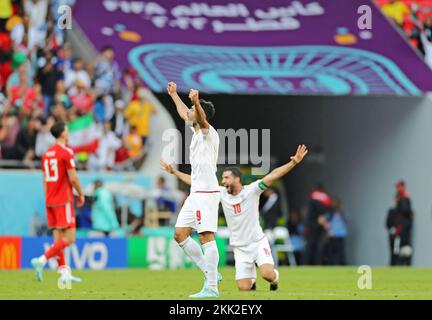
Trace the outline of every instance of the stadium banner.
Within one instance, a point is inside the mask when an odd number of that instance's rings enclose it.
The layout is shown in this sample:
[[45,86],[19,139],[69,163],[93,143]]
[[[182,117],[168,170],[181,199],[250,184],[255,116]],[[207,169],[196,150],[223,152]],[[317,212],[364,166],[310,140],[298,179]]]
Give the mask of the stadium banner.
[[176,81],[180,91],[187,92],[191,87],[210,93],[282,94],[367,95],[419,95],[432,89],[432,73],[418,53],[412,49],[399,32],[370,0],[269,0],[265,1],[253,0],[246,1],[226,0],[202,1],[196,0],[148,1],[124,0],[78,0],[74,8],[73,16],[76,23],[96,49],[100,50],[108,44],[112,45],[116,52],[116,59],[121,68],[132,66],[151,90],[164,93],[168,81]]
[[[86,269],[99,270],[115,268],[141,268],[157,270],[192,268],[194,264],[184,253],[172,237],[162,236],[145,236],[139,237],[135,236],[128,238],[77,238],[76,243],[65,249],[65,255],[66,263],[74,269]],[[32,269],[30,262],[32,258],[39,256],[52,245],[53,237],[0,237],[0,269]],[[215,238],[220,255],[219,266],[226,266],[226,259],[227,239],[221,238]],[[55,259],[49,259],[47,269],[57,270],[57,263]]]
[[0,270],[13,270],[21,268],[21,251],[22,247],[21,238],[12,236],[8,237],[0,237]]
[[[78,238],[75,243],[65,249],[65,255],[66,263],[74,269],[85,269],[100,270],[112,268],[127,268],[127,238]],[[35,257],[39,256],[52,245],[53,241],[52,237],[22,237],[22,257],[21,264],[23,269],[31,268],[30,260]],[[50,259],[46,267],[55,271],[57,267],[56,259]]]
[[[158,270],[169,269],[174,269],[191,268],[194,266],[192,262],[178,245],[176,241],[172,237],[156,236],[144,236],[140,237],[132,237],[128,239],[128,267],[133,268],[142,268]],[[216,241],[220,257],[219,266],[223,266],[226,265],[226,255],[227,239],[216,238]]]

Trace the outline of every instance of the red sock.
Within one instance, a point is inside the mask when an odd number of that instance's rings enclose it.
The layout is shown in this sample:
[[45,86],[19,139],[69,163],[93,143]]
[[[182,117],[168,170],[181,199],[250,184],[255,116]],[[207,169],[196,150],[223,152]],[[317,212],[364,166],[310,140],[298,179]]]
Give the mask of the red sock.
[[56,259],[58,264],[58,266],[59,268],[66,265],[65,264],[64,250],[60,250],[62,251],[58,252]]
[[48,260],[56,256],[66,247],[67,247],[67,242],[63,239],[61,239],[57,241],[44,253],[44,255],[46,258]]

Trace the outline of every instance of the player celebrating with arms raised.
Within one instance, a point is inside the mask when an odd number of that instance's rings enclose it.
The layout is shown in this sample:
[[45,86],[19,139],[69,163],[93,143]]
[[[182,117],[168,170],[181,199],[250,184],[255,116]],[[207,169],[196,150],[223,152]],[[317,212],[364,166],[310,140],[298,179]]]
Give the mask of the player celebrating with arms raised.
[[36,272],[38,281],[42,281],[42,275],[43,269],[48,260],[55,257],[57,260],[59,269],[61,270],[61,277],[63,281],[71,281],[80,282],[79,278],[72,277],[65,263],[64,253],[64,249],[75,241],[75,222],[73,188],[78,192],[78,200],[77,204],[80,208],[84,203],[84,194],[82,190],[76,170],[74,159],[74,153],[70,148],[66,147],[68,140],[68,129],[63,122],[58,122],[53,125],[50,131],[57,141],[42,157],[43,182],[45,195],[48,227],[53,230],[54,243],[44,254],[37,258],[32,258],[31,263]]
[[[228,228],[230,232],[230,244],[234,249],[234,254],[237,286],[241,290],[256,290],[256,273],[255,264],[257,264],[261,272],[262,277],[270,283],[270,290],[278,290],[279,273],[275,268],[268,240],[264,234],[259,222],[259,200],[261,193],[265,190],[276,180],[282,177],[292,170],[297,164],[301,162],[308,152],[306,145],[300,145],[289,163],[275,169],[263,178],[245,186],[242,185],[240,171],[237,167],[226,168],[223,173],[222,180],[223,187],[221,187],[221,201]],[[191,184],[191,176],[175,169],[161,160],[162,167],[169,173],[173,174],[186,183]]]
[[[214,116],[215,110],[212,103],[199,98],[197,90],[191,89],[189,95],[193,105],[190,109],[183,103],[177,93],[175,83],[169,82],[167,88],[168,93],[174,101],[179,115],[184,121],[192,123],[194,132],[190,146],[191,180],[191,192],[184,204],[177,218],[174,237],[178,244],[191,259],[204,273],[205,277],[204,286],[200,292],[189,297],[196,298],[219,297],[218,280],[219,275],[217,270],[219,259],[219,255],[214,236],[217,230],[218,214],[218,208],[220,200],[220,194],[218,182],[216,175],[219,143],[219,137],[217,131],[207,122]],[[198,243],[190,237],[193,229],[197,230],[204,252],[203,253]]]

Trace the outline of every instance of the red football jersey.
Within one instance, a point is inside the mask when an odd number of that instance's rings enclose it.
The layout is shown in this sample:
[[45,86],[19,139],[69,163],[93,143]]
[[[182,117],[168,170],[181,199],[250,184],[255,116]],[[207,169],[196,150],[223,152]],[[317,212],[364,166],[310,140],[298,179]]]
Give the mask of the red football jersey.
[[53,206],[64,205],[73,200],[73,193],[72,186],[66,170],[75,169],[74,152],[69,148],[56,144],[46,151],[46,152],[42,157],[42,170],[45,178],[46,186],[46,206]]

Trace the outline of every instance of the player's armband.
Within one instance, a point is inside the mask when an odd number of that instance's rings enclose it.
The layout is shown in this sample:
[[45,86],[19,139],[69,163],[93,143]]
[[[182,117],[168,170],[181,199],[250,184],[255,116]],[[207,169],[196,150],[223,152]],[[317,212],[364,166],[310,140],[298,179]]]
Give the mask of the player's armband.
[[265,190],[269,188],[265,183],[261,180],[258,185],[259,188],[264,191]]

